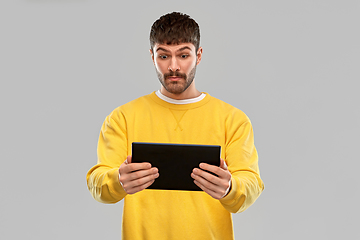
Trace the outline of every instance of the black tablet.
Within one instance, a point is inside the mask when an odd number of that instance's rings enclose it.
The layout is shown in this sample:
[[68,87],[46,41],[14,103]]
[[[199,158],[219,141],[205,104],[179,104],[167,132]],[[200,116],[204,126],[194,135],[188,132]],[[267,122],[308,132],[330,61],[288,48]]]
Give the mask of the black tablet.
[[220,155],[221,147],[214,145],[203,145],[181,144],[144,143],[136,142],[132,142],[132,162],[149,162],[153,167],[157,167],[159,170],[159,176],[152,185],[147,188],[148,189],[177,190],[198,191],[202,191],[193,181],[191,174],[194,168],[199,168],[199,164],[203,162],[213,165],[220,166]]

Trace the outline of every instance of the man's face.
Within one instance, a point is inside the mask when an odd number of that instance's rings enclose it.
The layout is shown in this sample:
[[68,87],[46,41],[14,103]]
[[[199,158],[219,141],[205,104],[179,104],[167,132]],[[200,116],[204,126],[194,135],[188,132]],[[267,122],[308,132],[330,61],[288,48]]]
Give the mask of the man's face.
[[196,66],[200,63],[202,51],[200,47],[196,53],[195,46],[191,43],[182,43],[180,44],[169,45],[163,44],[155,44],[152,51],[150,50],[152,57],[156,70],[158,77],[164,89],[168,92],[174,94],[180,94],[186,91],[192,84],[195,76],[196,70]]

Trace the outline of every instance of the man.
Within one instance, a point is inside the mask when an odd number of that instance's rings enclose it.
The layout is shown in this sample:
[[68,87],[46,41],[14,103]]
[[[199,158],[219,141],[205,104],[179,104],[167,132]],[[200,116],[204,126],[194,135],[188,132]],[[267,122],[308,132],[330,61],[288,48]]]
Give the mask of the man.
[[[197,65],[201,62],[203,50],[200,46],[200,31],[197,23],[187,15],[174,12],[161,17],[152,26],[150,34],[150,52],[161,86],[160,90],[134,100],[115,109],[105,120],[101,130],[98,145],[98,164],[89,170],[87,177],[88,188],[95,199],[104,203],[116,203],[124,198],[122,233],[123,239],[207,239],[234,239],[231,213],[242,212],[254,202],[263,190],[264,186],[259,174],[257,153],[254,146],[252,126],[246,115],[238,109],[196,89],[194,79]],[[220,167],[203,163],[190,174],[196,184],[204,191],[182,191],[146,189],[162,174],[149,163],[132,163],[131,152],[132,142],[176,143],[214,145],[221,145],[221,154]],[[216,176],[207,172],[215,172]]]

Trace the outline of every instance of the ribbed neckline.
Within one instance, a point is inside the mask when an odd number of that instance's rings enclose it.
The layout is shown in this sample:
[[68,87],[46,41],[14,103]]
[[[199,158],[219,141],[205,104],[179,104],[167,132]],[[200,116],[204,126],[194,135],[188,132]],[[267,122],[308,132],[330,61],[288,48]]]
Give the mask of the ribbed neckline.
[[186,104],[198,102],[205,98],[206,94],[205,93],[201,93],[201,95],[197,97],[189,99],[187,99],[179,100],[170,98],[162,94],[160,90],[156,91],[155,90],[155,94],[161,99],[167,102],[175,104]]
[[193,103],[185,104],[175,104],[167,102],[159,98],[154,91],[150,94],[150,98],[153,100],[158,104],[166,108],[168,108],[176,110],[185,110],[190,109],[197,108],[204,105],[205,104],[210,101],[212,97],[207,93],[206,92],[202,92],[207,95],[201,100],[197,102]]

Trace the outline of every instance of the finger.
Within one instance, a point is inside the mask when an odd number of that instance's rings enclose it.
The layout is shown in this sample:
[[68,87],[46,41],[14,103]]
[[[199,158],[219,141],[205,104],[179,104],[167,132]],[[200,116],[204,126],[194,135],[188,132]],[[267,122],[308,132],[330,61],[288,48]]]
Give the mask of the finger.
[[[193,179],[199,183],[205,188],[214,192],[222,192],[226,185],[226,182],[221,182],[221,179],[219,179],[215,180],[216,177],[212,175],[214,178],[213,180],[211,176],[210,176],[210,180],[207,179],[193,173],[192,172],[191,176]],[[208,174],[210,175],[212,174]]]
[[201,181],[194,180],[194,183],[198,186],[205,192],[209,194],[211,196],[216,199],[220,199],[225,195],[226,191],[224,189],[214,185],[206,185],[208,184],[207,182],[203,182],[200,180]]
[[132,160],[132,156],[130,155],[126,157],[128,158],[125,160],[126,165],[127,164],[130,164]]
[[132,181],[138,179],[153,175],[157,174],[158,173],[158,169],[156,168],[150,168],[152,169],[141,170],[129,172],[126,177],[128,181]]
[[128,189],[126,192],[129,194],[133,194],[143,190],[145,189],[154,183],[155,180],[151,180],[153,181],[150,181],[144,184],[143,185]]
[[214,191],[211,189],[207,188],[202,184],[196,180],[194,180],[194,183],[201,189],[212,197],[216,199],[220,199],[222,197],[221,193],[219,194],[218,192]]
[[205,170],[214,174],[221,178],[225,178],[227,174],[226,175],[227,169],[226,171],[223,169],[217,166],[212,165],[204,163],[200,163],[199,167],[203,170]]
[[190,176],[199,182],[207,188],[220,193],[224,194],[224,193],[229,186],[231,179],[231,175],[228,176],[224,178],[220,178],[209,173],[203,171],[199,169],[195,168]]
[[198,175],[194,174],[192,174],[191,177],[205,187],[214,191],[218,191],[216,190],[220,187],[218,185],[213,182],[210,181]]
[[212,174],[197,168],[196,168],[194,169],[192,175],[193,173],[194,177],[197,177],[202,178],[209,182],[213,183],[211,184],[216,184],[219,180],[220,179],[216,176],[215,176]]
[[225,169],[223,170],[228,170],[228,168],[226,163],[221,157],[220,162],[220,168]]
[[124,185],[124,188],[127,189],[140,188],[144,189],[149,186],[148,183],[155,180],[155,179],[159,177],[159,173],[154,173],[156,174],[147,175],[143,177],[134,179],[126,182]]
[[151,164],[149,163],[131,163],[124,166],[124,171],[129,172],[129,173],[132,172],[142,170],[147,170],[151,168]]

